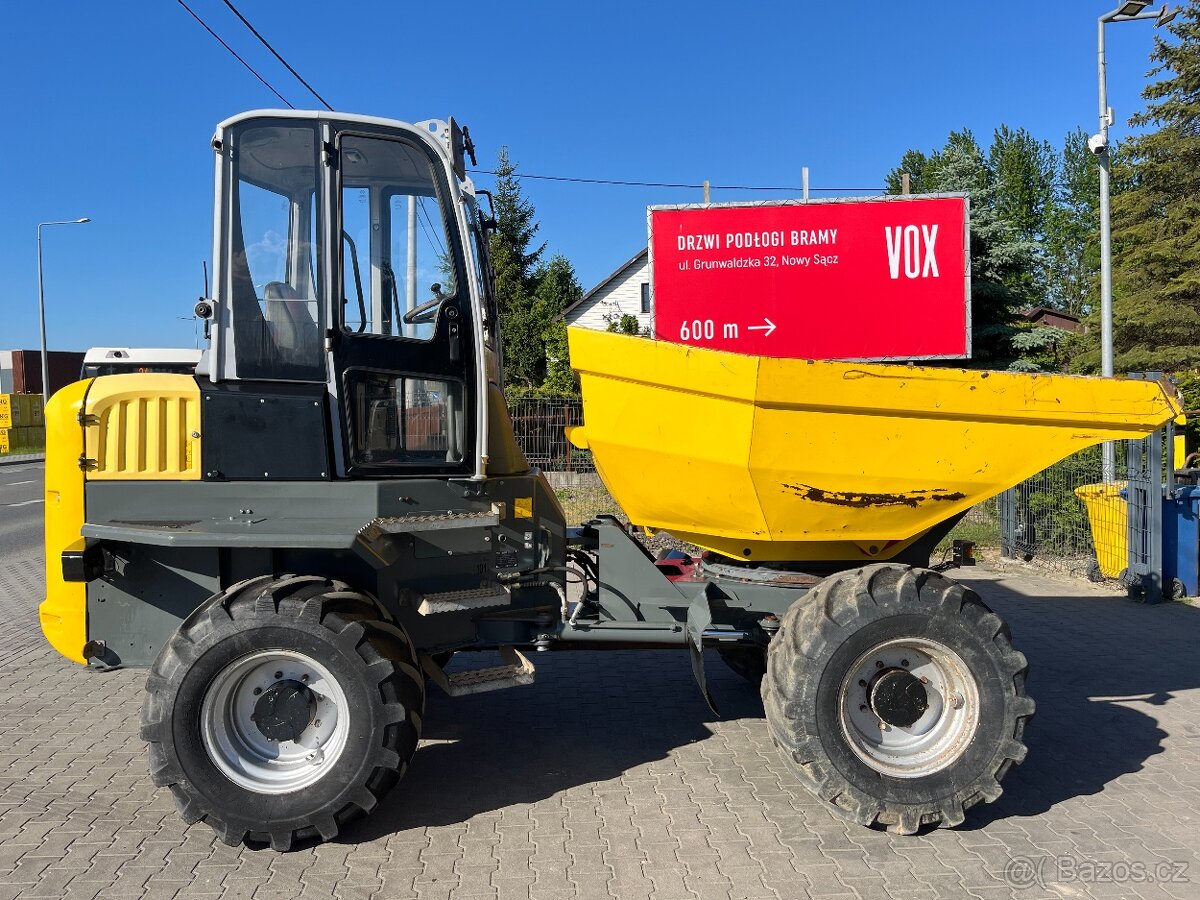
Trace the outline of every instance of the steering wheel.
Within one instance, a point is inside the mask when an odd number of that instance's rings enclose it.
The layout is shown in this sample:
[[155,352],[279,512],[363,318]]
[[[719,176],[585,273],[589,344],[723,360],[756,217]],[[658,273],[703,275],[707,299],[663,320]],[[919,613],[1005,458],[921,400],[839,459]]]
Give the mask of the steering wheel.
[[403,322],[407,324],[424,324],[433,321],[436,317],[437,310],[443,301],[441,298],[435,298],[421,304],[406,312],[402,317]]

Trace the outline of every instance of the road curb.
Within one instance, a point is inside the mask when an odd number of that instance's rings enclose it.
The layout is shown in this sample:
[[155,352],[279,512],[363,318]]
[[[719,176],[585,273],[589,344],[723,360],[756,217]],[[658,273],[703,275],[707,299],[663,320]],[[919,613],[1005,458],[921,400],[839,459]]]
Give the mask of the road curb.
[[44,454],[33,454],[9,455],[0,456],[0,467],[11,464],[35,462],[42,462],[45,458]]

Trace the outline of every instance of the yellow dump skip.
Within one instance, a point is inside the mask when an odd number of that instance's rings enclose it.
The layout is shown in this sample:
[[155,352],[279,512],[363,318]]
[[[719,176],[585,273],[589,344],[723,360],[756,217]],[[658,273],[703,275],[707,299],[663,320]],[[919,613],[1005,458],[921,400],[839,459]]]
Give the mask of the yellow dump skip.
[[751,357],[572,327],[569,331],[571,362],[581,377],[585,425],[571,434],[572,442],[592,449],[600,477],[632,521],[736,558],[775,560],[888,559],[936,525],[1079,450],[1105,440],[1142,437],[1183,414],[1180,399],[1170,384],[1131,380]]

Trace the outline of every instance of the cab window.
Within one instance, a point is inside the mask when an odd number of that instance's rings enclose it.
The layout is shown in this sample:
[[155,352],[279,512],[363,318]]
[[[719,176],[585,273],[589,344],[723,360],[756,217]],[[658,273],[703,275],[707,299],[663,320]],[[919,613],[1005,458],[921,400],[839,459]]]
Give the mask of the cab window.
[[424,152],[401,141],[347,134],[340,144],[342,217],[343,327],[347,332],[431,341],[444,304],[458,293],[445,206],[439,196],[434,166]]

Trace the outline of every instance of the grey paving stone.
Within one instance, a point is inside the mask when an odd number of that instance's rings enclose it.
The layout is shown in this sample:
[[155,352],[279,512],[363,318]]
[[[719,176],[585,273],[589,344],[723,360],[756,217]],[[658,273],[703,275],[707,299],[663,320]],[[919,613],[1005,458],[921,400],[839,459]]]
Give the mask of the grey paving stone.
[[[1193,880],[1179,884],[1072,885],[1081,896],[1200,897],[1200,678],[1192,659],[1200,632],[1200,608],[1136,606],[1082,584],[1018,572],[961,574],[1009,624],[1031,664],[1029,686],[1040,708],[1028,731],[1029,760],[1010,775],[999,803],[970,810],[963,829],[907,838],[857,828],[831,816],[796,784],[769,742],[757,694],[717,662],[708,673],[724,717],[713,717],[695,691],[686,655],[667,652],[538,655],[538,680],[532,688],[456,700],[431,694],[426,717],[428,741],[402,784],[372,817],[347,828],[339,842],[285,854],[223,847],[204,825],[184,827],[170,797],[150,784],[137,727],[143,672],[94,673],[63,662],[42,644],[35,618],[37,591],[0,577],[0,896],[120,897],[214,896],[282,900],[298,897],[580,897],[584,898],[885,897],[900,900],[1044,896],[1005,882],[1005,869],[1014,858],[1102,862],[1179,861]],[[40,560],[5,559],[0,570],[28,569],[28,584],[40,585]],[[1106,659],[1122,659],[1122,666],[1095,666]]]

